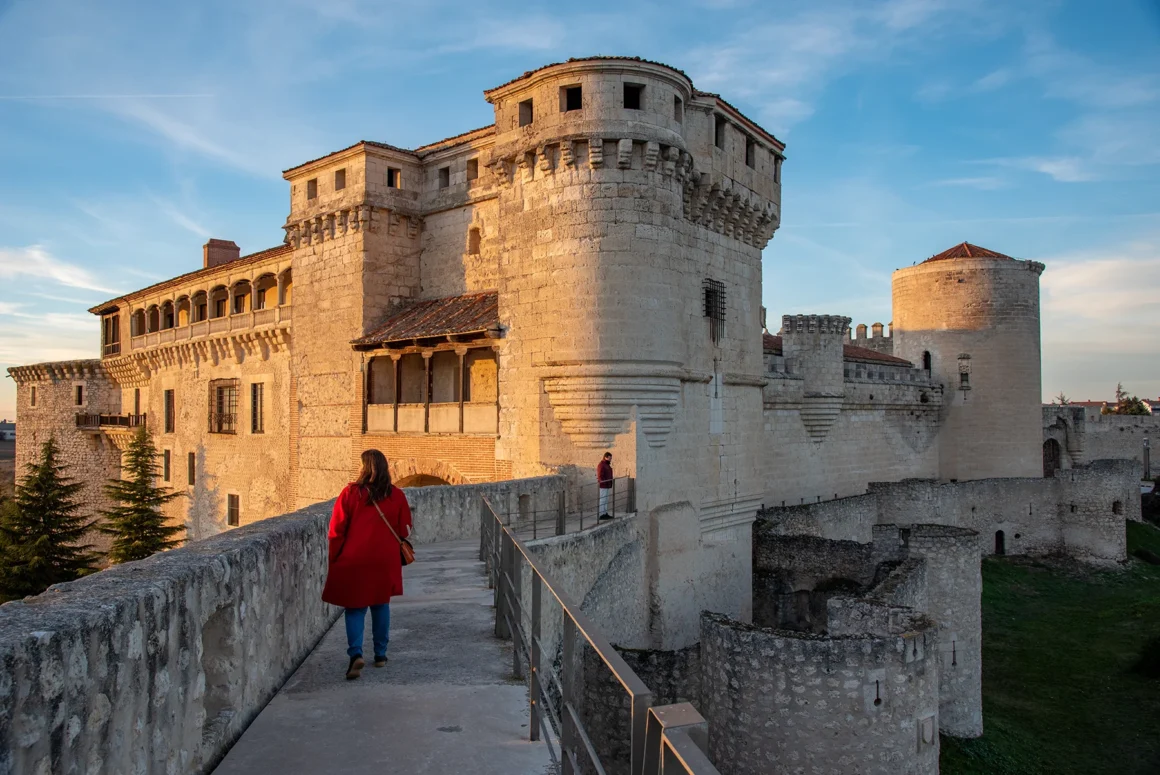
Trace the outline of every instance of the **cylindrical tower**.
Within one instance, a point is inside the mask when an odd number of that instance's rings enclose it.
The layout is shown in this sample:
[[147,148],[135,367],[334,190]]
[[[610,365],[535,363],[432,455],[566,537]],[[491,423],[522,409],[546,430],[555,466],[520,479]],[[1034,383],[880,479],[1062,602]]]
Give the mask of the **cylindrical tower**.
[[1041,380],[1039,280],[1044,264],[1016,259],[965,242],[914,266],[895,271],[893,278],[894,354],[930,371],[934,379],[944,385],[940,440],[940,476],[947,479],[966,480],[996,477],[1033,477],[1042,475]]

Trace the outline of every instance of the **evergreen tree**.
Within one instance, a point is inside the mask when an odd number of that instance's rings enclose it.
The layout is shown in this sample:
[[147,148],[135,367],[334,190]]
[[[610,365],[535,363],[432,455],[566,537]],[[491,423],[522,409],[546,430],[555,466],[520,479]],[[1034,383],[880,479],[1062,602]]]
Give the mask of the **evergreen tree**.
[[1116,404],[1111,407],[1105,406],[1101,413],[1106,414],[1131,415],[1145,415],[1149,413],[1143,402],[1137,396],[1131,395],[1123,388],[1122,383],[1118,383],[1115,394],[1116,398]]
[[1066,405],[1070,404],[1070,399],[1061,391],[1054,399],[1053,403],[1057,403],[1061,405]]
[[182,543],[175,536],[184,531],[184,526],[169,526],[160,508],[182,494],[154,485],[158,475],[157,452],[152,439],[145,427],[141,425],[124,455],[122,465],[124,478],[111,480],[105,487],[105,494],[117,505],[102,514],[106,523],[99,530],[114,537],[108,558],[116,563],[143,559],[157,552],[172,548]]
[[80,505],[76,498],[83,485],[65,476],[55,440],[51,438],[42,445],[40,460],[28,465],[26,477],[17,485],[15,498],[0,511],[0,594],[11,599],[38,594],[53,584],[72,580],[97,570],[98,555],[92,551],[92,545],[80,543],[95,523],[79,515]]

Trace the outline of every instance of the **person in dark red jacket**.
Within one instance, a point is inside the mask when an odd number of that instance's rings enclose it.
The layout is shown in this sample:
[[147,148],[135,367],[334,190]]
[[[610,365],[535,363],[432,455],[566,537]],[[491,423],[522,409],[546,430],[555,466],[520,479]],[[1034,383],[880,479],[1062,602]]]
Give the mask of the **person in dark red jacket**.
[[611,463],[612,457],[611,452],[606,452],[597,467],[597,475],[599,491],[599,520],[611,519],[609,512],[609,495],[613,489],[614,477]]
[[392,485],[386,459],[380,451],[372,449],[362,452],[360,474],[355,482],[346,486],[335,502],[329,529],[329,559],[327,576],[322,594],[323,601],[345,608],[345,620],[350,660],[346,676],[349,680],[358,678],[365,664],[362,655],[366,611],[371,610],[375,667],[386,666],[389,636],[390,598],[403,593],[400,539],[406,538],[411,532],[412,518],[408,502],[402,491]]

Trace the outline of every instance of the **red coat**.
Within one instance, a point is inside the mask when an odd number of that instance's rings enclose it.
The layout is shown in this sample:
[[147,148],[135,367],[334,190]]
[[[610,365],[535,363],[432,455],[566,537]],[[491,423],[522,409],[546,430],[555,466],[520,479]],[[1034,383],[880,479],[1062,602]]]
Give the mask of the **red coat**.
[[[402,569],[399,544],[373,506],[366,502],[366,491],[351,483],[342,492],[335,503],[329,529],[329,559],[327,576],[322,594],[322,601],[347,608],[357,608],[390,602],[390,597],[403,594]],[[411,533],[412,515],[404,493],[398,487],[392,487],[389,496],[377,504],[400,538],[406,538]]]

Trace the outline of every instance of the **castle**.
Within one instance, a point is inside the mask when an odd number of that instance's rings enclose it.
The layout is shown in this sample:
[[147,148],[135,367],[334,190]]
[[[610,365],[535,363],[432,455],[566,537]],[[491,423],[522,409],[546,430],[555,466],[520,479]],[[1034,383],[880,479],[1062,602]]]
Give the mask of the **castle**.
[[[146,424],[161,451],[163,481],[190,496],[169,506],[193,539],[332,498],[350,478],[362,449],[381,448],[399,485],[464,484],[564,473],[575,489],[589,483],[601,451],[614,450],[618,474],[635,478],[635,519],[614,527],[620,544],[578,583],[574,595],[625,647],[697,655],[699,675],[721,675],[683,692],[698,697],[713,729],[737,730],[711,738],[711,753],[724,772],[758,772],[762,755],[801,755],[817,773],[857,751],[874,753],[866,772],[937,772],[938,732],[981,735],[980,554],[1063,551],[1102,562],[1124,559],[1123,521],[1139,509],[1135,463],[1086,460],[1045,479],[1040,376],[1039,276],[1045,267],[965,243],[894,273],[892,335],[831,315],[783,316],[779,333],[767,331],[761,302],[763,249],[780,226],[783,144],[719,96],[699,91],[679,69],[637,59],[598,56],[546,66],[485,92],[495,124],[410,151],[368,140],[285,171],[290,197],[284,244],[243,257],[234,243],[215,239],[204,245],[202,268],[93,307],[103,334],[99,359],[10,368],[18,386],[18,461],[29,462],[48,435],[57,437],[94,510],[134,427]],[[831,724],[833,739],[811,738],[763,721],[796,713],[802,725]],[[786,681],[829,701],[794,710]]]

